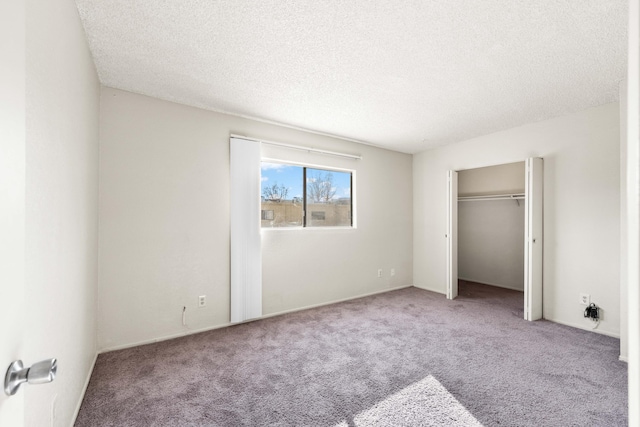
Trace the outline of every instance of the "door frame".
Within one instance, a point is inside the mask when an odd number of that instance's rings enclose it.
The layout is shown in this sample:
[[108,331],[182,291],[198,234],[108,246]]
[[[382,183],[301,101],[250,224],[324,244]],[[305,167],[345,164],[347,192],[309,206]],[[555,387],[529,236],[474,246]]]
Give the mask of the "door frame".
[[543,203],[544,199],[543,192],[543,158],[528,158],[525,163],[525,232],[524,277],[524,319],[530,321],[543,319]]
[[[544,198],[543,189],[543,158],[528,158],[524,160],[525,166],[525,210],[524,249],[524,319],[530,321],[538,320],[543,318],[543,205]],[[458,294],[458,245],[457,220],[458,186],[457,178],[458,170],[447,170],[447,227],[445,235],[447,260],[446,267],[446,299],[455,299]],[[501,165],[477,166],[477,168]]]
[[445,235],[447,243],[447,280],[446,295],[447,299],[455,299],[458,295],[458,247],[457,243],[458,237],[458,200],[458,171],[449,170],[447,173],[447,231]]

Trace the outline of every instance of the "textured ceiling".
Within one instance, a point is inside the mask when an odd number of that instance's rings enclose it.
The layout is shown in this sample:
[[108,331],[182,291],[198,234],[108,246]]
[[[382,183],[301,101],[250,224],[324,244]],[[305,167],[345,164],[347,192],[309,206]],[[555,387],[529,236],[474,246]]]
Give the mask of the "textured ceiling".
[[441,0],[437,1],[359,0],[319,0],[297,1],[271,0],[76,0],[101,82],[108,86],[207,109],[275,122],[411,153],[618,100],[618,84],[625,74],[626,59],[627,0]]

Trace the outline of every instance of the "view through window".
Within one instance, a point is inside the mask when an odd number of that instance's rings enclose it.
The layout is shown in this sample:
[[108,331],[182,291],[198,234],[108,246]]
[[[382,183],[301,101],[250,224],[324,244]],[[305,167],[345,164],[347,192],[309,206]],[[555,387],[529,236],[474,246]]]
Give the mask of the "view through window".
[[280,227],[319,227],[352,226],[352,176],[350,172],[337,171],[271,162],[261,162],[261,224],[263,228]]

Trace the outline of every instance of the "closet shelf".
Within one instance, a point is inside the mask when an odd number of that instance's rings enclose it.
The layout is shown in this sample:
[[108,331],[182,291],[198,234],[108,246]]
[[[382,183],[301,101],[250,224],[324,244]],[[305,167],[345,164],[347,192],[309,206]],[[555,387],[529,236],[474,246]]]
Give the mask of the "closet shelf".
[[515,193],[513,194],[503,194],[493,195],[471,196],[464,196],[458,197],[458,201],[479,201],[502,200],[521,200],[525,199],[525,193]]

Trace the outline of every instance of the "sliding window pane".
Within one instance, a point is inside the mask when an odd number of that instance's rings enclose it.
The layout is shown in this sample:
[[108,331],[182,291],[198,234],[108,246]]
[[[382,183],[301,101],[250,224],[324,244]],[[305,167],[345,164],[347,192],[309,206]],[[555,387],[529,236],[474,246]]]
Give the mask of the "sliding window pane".
[[303,167],[276,163],[261,162],[261,224],[262,228],[277,227],[303,227]]
[[352,226],[351,213],[352,208],[351,197],[351,173],[347,172],[341,172],[318,169],[306,168],[306,202],[307,208],[306,227],[313,227]]

